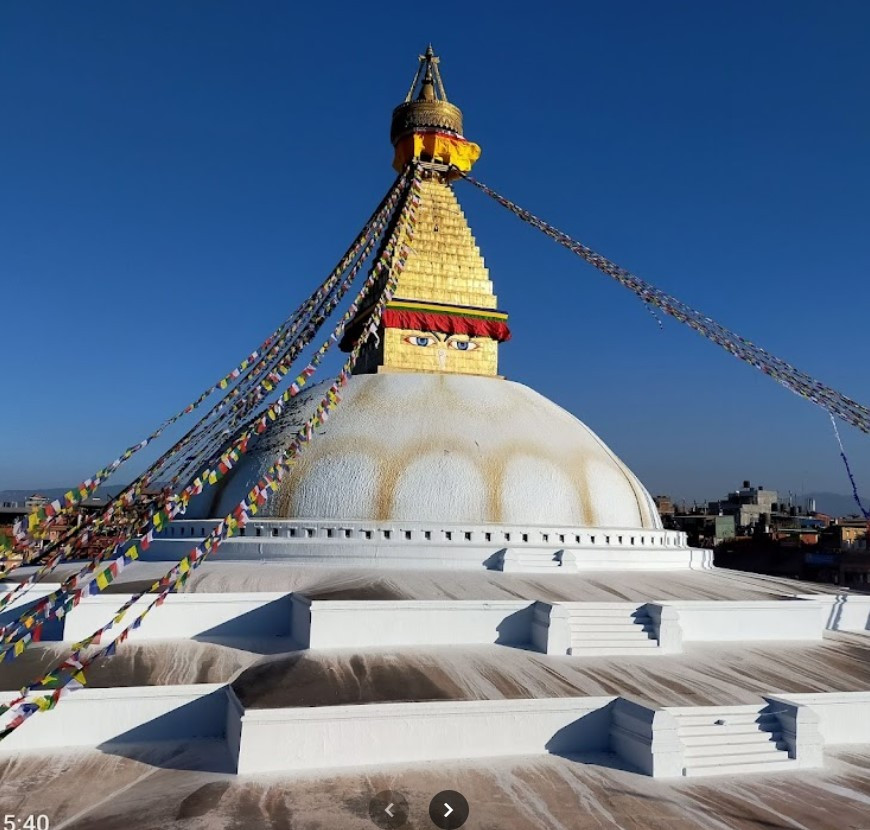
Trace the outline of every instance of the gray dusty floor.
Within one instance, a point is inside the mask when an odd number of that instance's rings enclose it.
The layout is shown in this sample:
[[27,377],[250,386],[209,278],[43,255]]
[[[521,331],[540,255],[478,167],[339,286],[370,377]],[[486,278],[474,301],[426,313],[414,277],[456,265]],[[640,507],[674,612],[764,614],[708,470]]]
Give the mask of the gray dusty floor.
[[833,691],[864,691],[870,688],[870,636],[833,633],[819,644],[768,643],[764,644],[687,644],[683,654],[671,656],[605,657],[587,658],[549,656],[510,647],[493,646],[355,651],[327,650],[266,657],[241,673],[232,685],[244,704],[251,707],[316,706],[413,700],[539,698],[574,696],[620,695],[656,705],[711,705],[761,702],[761,694]]
[[[208,593],[262,591],[298,591],[314,599],[421,599],[522,599],[550,601],[755,600],[766,600],[803,593],[837,594],[837,587],[720,569],[713,571],[605,571],[580,574],[514,574],[482,570],[466,571],[427,571],[345,568],[295,564],[222,562],[218,559],[206,563],[193,574],[186,591]],[[169,569],[169,563],[140,563],[126,569],[121,578],[108,587],[106,593],[130,593],[146,589]],[[48,578],[53,582],[59,581],[75,571],[63,565]],[[15,574],[22,577],[28,570],[23,569]]]
[[428,803],[436,792],[450,788],[464,793],[472,808],[467,830],[783,830],[858,830],[870,827],[870,747],[842,748],[828,754],[826,769],[753,778],[728,777],[694,780],[655,780],[630,772],[607,756],[573,759],[543,756],[347,772],[339,775],[255,779],[233,776],[220,767],[224,760],[221,745],[205,743],[197,746],[107,747],[105,753],[97,750],[26,756],[0,762],[0,814],[44,813],[50,817],[52,830],[147,830],[171,827],[180,830],[373,830],[366,809],[371,796],[384,789],[400,790],[410,802],[411,816],[405,830],[429,830]]
[[[821,643],[688,643],[683,654],[621,657],[558,657],[507,646],[422,647],[381,649],[291,651],[280,637],[248,642],[159,641],[127,644],[112,658],[97,662],[89,673],[89,687],[100,687],[232,682],[244,704],[255,707],[312,706],[416,700],[452,700],[579,696],[616,694],[659,705],[698,705],[758,702],[765,692],[865,691],[870,687],[870,635],[829,632]],[[63,654],[61,644],[33,647],[21,659],[0,667],[0,688],[14,689],[37,675],[36,665],[49,666],[49,655]]]

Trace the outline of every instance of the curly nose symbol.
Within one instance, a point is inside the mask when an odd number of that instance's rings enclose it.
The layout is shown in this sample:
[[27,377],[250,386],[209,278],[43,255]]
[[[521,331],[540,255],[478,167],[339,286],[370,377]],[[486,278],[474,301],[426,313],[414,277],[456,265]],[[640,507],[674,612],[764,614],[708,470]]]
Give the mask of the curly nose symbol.
[[444,369],[446,365],[447,355],[446,351],[442,349],[438,349],[438,358],[439,368]]

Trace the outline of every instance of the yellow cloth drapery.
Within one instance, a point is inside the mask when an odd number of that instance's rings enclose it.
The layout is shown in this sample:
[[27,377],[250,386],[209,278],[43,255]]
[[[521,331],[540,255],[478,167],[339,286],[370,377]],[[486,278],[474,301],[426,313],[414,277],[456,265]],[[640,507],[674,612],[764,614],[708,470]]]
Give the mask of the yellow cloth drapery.
[[480,156],[481,150],[480,146],[460,136],[434,131],[412,133],[400,139],[395,146],[394,169],[401,171],[411,158],[421,158],[425,160],[454,165],[463,172],[468,172]]

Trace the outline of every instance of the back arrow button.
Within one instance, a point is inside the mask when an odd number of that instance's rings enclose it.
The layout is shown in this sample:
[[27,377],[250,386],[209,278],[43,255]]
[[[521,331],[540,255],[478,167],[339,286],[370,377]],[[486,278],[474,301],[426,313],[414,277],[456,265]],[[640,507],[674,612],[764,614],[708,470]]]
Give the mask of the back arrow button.
[[369,803],[369,817],[374,824],[383,830],[397,830],[406,824],[409,814],[408,802],[400,792],[386,790],[377,794]]

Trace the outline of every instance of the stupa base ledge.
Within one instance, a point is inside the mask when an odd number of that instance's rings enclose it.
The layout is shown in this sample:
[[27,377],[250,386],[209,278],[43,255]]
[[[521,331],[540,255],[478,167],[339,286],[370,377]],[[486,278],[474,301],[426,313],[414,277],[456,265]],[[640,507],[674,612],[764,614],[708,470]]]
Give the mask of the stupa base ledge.
[[[482,569],[519,573],[576,573],[584,571],[712,569],[714,556],[711,550],[687,547],[685,533],[656,529],[525,526],[482,524],[433,524],[423,522],[268,519],[250,521],[242,535],[226,540],[219,549],[222,562],[262,560],[353,567],[420,570],[465,570]],[[188,552],[190,545],[212,530],[215,520],[180,520],[172,523],[141,556],[143,561],[177,561]]]

